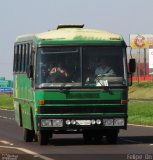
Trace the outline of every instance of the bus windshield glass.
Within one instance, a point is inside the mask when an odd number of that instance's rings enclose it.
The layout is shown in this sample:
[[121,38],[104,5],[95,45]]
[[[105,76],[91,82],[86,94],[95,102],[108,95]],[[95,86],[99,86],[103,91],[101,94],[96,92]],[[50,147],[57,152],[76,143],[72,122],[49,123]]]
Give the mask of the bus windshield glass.
[[63,47],[43,47],[38,49],[37,57],[36,70],[36,88],[40,88],[75,87],[92,87],[97,88],[103,86],[119,86],[127,84],[126,77],[125,70],[126,72],[125,57],[125,53],[123,48],[119,47]]

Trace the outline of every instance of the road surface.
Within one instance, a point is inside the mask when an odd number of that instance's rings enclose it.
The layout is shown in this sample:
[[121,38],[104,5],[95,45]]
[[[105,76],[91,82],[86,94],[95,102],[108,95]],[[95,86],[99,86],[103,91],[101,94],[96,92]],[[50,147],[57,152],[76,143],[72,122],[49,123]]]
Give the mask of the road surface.
[[93,143],[89,144],[84,144],[83,138],[81,134],[59,135],[53,135],[53,138],[47,146],[40,146],[37,142],[33,142],[25,143],[23,140],[23,130],[16,123],[14,119],[14,115],[13,111],[0,110],[0,158],[4,160],[11,160],[11,158],[14,160],[33,160],[31,159],[38,160],[42,159],[55,160],[65,160],[69,159],[76,160],[97,160],[106,159],[104,160],[111,159],[125,159],[129,160],[142,159],[153,159],[153,127],[149,127],[129,125],[127,130],[122,130],[119,135],[119,139],[117,145],[112,145],[108,144],[105,140],[102,143],[98,144]]

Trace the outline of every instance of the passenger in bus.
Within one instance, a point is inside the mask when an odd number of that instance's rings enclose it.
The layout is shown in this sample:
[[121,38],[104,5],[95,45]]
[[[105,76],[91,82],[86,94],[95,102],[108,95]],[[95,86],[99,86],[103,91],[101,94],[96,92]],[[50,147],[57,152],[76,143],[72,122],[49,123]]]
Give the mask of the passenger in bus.
[[47,81],[48,82],[57,83],[61,83],[66,82],[68,75],[68,74],[66,70],[62,64],[60,63],[56,66],[55,66],[49,70],[49,75]]
[[112,67],[111,66],[110,60],[102,59],[100,59],[99,63],[98,61],[98,66],[95,71],[95,75],[97,76],[108,75],[114,75],[115,73]]

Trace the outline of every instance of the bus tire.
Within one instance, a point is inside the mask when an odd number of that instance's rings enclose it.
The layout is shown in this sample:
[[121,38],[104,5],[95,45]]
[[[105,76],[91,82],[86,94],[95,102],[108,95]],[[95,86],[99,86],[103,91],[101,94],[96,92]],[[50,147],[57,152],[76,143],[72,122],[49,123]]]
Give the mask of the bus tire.
[[112,131],[112,133],[108,134],[106,137],[107,142],[111,144],[116,144],[118,139],[118,131]]
[[19,126],[22,127],[23,126],[22,121],[22,114],[21,105],[19,103]]
[[49,141],[50,136],[48,131],[42,130],[43,131],[39,131],[38,136],[38,141],[40,145],[46,145],[50,142]]
[[35,131],[24,128],[24,141],[27,142],[32,142],[34,137],[34,132]]

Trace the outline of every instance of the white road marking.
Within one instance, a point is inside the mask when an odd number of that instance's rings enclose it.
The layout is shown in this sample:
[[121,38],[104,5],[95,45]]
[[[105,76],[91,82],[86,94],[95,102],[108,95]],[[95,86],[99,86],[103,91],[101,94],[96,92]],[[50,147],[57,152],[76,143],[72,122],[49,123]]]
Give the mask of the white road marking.
[[4,109],[0,109],[1,110],[14,112],[14,110]]
[[141,144],[143,142],[137,141],[135,141],[124,138],[120,138],[121,140],[126,141],[132,143],[137,143]]
[[0,118],[12,120],[14,120],[14,118],[4,117],[6,116],[0,116]]
[[56,160],[39,154],[37,153],[24,148],[16,147],[0,146],[0,148],[14,149],[16,149],[26,153],[34,156],[34,157],[38,157],[45,160]]
[[0,144],[1,143],[9,145],[14,145],[14,144],[7,141],[2,140],[1,142],[0,140]]
[[2,118],[7,119],[9,117],[4,117],[6,116],[2,117]]
[[[122,140],[127,142],[140,144],[144,144],[144,142],[139,141],[135,141],[124,138],[119,138]],[[149,144],[149,146],[153,146],[153,144]]]
[[153,128],[153,126],[143,125],[132,124],[128,124],[128,126],[133,126],[140,127]]

